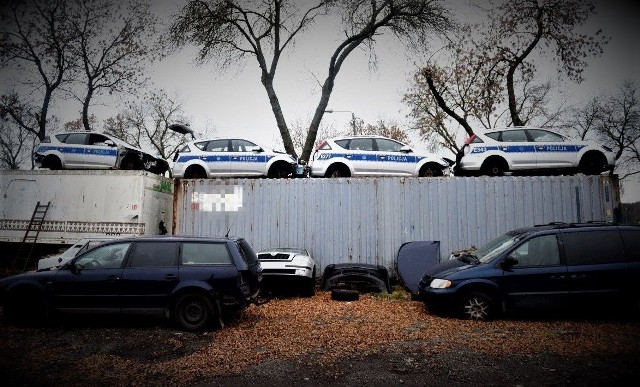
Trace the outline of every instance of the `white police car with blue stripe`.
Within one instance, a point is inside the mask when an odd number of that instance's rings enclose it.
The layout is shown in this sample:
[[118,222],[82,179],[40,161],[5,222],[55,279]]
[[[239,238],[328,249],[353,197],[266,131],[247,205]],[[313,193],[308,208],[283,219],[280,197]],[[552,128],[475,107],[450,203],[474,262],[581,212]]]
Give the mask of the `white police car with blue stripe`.
[[102,133],[87,131],[76,131],[60,133],[47,137],[41,141],[34,154],[34,160],[37,167],[54,170],[63,169],[112,169],[145,170],[154,173],[163,174],[170,169],[167,161],[126,143],[118,138]]
[[615,163],[611,149],[588,141],[575,141],[559,134],[543,128],[515,127],[492,131],[482,134],[476,133],[467,140],[461,151],[457,154],[455,171],[455,175],[473,175],[482,174],[490,176],[499,176],[509,172],[527,172],[554,171],[575,173],[576,171],[591,175],[600,174],[608,170],[613,170]]
[[382,176],[442,176],[449,175],[450,162],[434,155],[414,153],[411,147],[398,141],[381,136],[349,136],[324,140],[317,147],[309,163],[310,175],[316,177]]
[[242,177],[259,177],[263,176],[275,178],[294,177],[297,163],[291,155],[266,148],[244,139],[230,138],[215,138],[193,141],[186,144],[174,155],[173,161],[172,176],[178,178]]

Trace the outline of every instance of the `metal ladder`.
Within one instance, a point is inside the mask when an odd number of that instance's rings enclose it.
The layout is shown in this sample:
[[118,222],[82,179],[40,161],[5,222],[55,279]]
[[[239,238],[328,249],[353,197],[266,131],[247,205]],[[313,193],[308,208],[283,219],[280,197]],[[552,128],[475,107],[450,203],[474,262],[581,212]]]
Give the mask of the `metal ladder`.
[[50,201],[46,205],[42,204],[38,201],[36,205],[30,221],[22,241],[18,249],[15,260],[15,268],[18,269],[22,264],[22,271],[26,271],[34,249],[34,247],[44,222],[44,219],[50,206]]

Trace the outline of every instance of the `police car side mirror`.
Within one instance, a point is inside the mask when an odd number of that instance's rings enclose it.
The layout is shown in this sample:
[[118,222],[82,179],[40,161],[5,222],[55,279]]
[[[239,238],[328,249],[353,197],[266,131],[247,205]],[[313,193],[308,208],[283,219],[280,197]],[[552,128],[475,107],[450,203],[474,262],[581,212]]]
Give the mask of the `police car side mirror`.
[[105,140],[104,143],[105,145],[110,146],[116,146],[116,144],[111,140]]
[[509,269],[514,266],[518,264],[518,260],[512,256],[507,256],[501,261],[500,265],[502,269]]
[[401,152],[406,153],[410,153],[412,152],[412,148],[406,145],[405,145],[400,148],[400,150]]
[[263,152],[263,148],[259,146],[255,146],[250,148],[250,150],[253,152],[260,153],[258,152]]

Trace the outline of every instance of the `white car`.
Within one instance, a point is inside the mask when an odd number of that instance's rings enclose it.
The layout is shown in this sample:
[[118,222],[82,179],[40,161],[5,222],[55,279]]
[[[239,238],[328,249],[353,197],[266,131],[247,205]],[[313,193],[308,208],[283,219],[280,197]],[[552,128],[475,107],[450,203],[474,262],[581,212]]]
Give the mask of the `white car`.
[[178,178],[242,177],[270,177],[275,178],[294,177],[296,170],[297,162],[291,155],[266,148],[244,139],[230,138],[215,138],[189,142],[174,155],[173,162],[172,176]]
[[114,237],[91,237],[81,239],[66,250],[62,254],[50,256],[39,260],[37,268],[38,271],[47,270],[58,268],[76,256],[103,243],[114,239]]
[[262,267],[263,279],[267,285],[271,280],[279,278],[284,279],[296,279],[300,280],[300,284],[303,295],[307,296],[311,296],[315,294],[316,271],[316,265],[308,250],[301,248],[278,247],[259,250],[257,255]]
[[411,147],[398,141],[381,136],[351,136],[330,139],[322,141],[316,149],[309,163],[310,175],[316,177],[387,176],[444,176],[449,174],[449,167],[451,163],[442,158],[429,154],[422,154],[414,153]]
[[109,169],[146,170],[153,173],[162,174],[169,170],[169,162],[128,144],[117,138],[104,133],[81,131],[73,132],[66,132],[48,136],[41,141],[35,152],[34,161],[39,168],[47,168],[52,170],[65,169]]
[[613,170],[615,162],[611,150],[603,146],[586,141],[573,141],[559,134],[545,129],[525,127],[514,127],[474,135],[469,138],[457,156],[456,175],[471,175],[482,174],[492,176],[499,176],[507,172],[564,170],[573,172],[578,171],[591,175],[600,174],[607,170]]

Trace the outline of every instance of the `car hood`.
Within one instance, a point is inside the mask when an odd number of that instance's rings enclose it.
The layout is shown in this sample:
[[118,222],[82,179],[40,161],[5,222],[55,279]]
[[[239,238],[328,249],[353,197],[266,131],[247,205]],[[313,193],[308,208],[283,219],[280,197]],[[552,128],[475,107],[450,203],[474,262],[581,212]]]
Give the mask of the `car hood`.
[[450,259],[439,263],[429,267],[425,272],[425,276],[442,278],[452,274],[459,271],[467,269],[473,265],[456,258],[457,259]]

